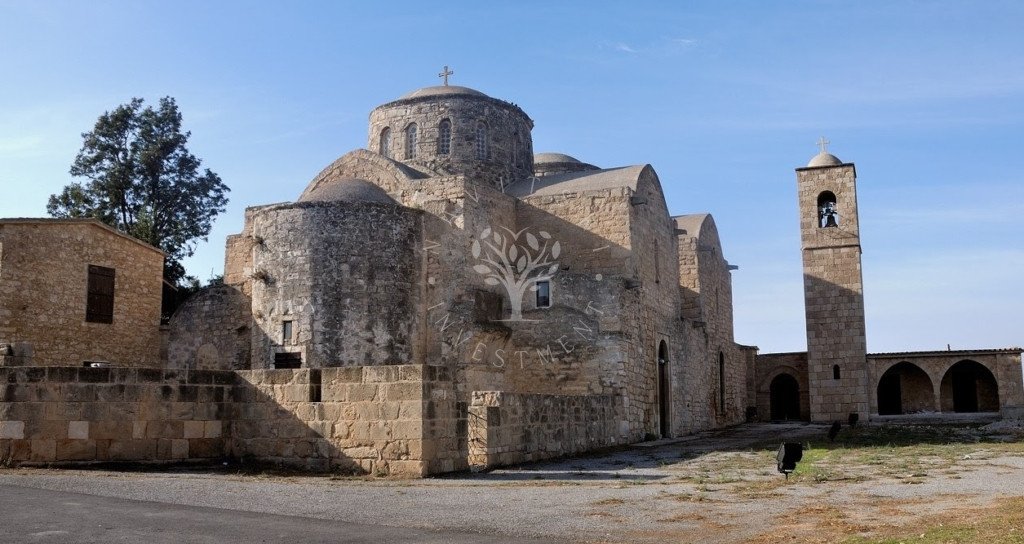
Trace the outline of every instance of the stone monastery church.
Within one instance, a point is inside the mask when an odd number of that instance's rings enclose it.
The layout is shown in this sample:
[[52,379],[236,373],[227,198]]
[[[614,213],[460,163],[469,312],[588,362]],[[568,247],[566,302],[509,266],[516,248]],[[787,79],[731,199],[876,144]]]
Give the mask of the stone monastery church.
[[[1016,414],[1024,404],[1019,349],[868,355],[866,350],[854,166],[823,152],[797,173],[801,208],[809,351],[763,355],[733,338],[731,272],[710,214],[671,215],[657,174],[650,164],[602,168],[560,153],[533,153],[531,118],[515,104],[448,83],[420,89],[378,107],[370,113],[368,146],[342,155],[308,184],[295,201],[249,207],[241,233],[228,237],[223,284],[209,287],[186,302],[164,327],[159,325],[161,253],[91,220],[0,219],[0,349],[7,386],[0,401],[0,457],[19,463],[176,460],[235,457],[323,470],[419,476],[548,458],[761,419],[864,420],[918,412],[956,411]],[[52,266],[53,254],[64,254],[61,266]]]

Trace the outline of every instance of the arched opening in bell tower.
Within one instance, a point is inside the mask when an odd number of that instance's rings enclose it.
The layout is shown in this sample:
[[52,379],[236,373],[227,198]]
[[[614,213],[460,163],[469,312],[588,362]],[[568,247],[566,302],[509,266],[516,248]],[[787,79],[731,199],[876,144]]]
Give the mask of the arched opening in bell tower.
[[819,228],[839,227],[839,215],[837,207],[837,199],[834,193],[830,191],[825,191],[820,193],[817,199],[818,223]]

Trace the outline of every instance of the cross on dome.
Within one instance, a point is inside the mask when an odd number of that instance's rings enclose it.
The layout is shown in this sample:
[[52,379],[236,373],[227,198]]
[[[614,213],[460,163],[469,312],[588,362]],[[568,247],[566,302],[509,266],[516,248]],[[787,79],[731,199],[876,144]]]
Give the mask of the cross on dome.
[[454,73],[453,71],[449,70],[449,66],[445,65],[442,72],[440,72],[437,76],[443,79],[443,86],[449,86],[448,77]]

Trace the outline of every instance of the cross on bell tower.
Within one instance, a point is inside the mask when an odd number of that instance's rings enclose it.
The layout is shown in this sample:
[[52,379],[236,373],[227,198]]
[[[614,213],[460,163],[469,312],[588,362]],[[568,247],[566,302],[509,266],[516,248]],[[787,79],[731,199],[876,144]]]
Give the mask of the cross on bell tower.
[[823,136],[821,136],[816,144],[820,147],[819,148],[822,153],[826,153],[828,145],[832,143]]
[[442,72],[440,72],[437,76],[443,79],[443,85],[447,86],[449,85],[448,81],[448,77],[454,74],[454,72],[450,70],[446,64],[443,68]]

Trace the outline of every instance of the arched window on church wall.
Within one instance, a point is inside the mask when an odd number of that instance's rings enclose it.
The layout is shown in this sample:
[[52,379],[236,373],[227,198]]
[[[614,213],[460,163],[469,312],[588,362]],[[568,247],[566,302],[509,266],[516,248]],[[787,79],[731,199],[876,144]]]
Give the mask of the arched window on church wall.
[[414,159],[417,155],[416,147],[417,143],[417,125],[414,123],[410,123],[405,130],[405,159]]
[[437,151],[438,155],[447,155],[450,153],[451,145],[451,122],[447,119],[445,119],[440,122],[438,129],[438,136]]
[[489,148],[487,126],[482,122],[478,122],[476,129],[476,158],[479,160],[486,160],[489,156]]
[[381,130],[379,141],[379,150],[380,154],[386,157],[390,158],[391,154],[391,133],[390,128],[386,127]]

